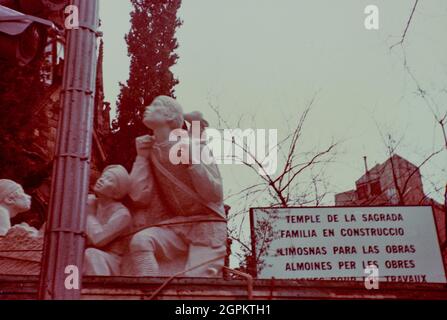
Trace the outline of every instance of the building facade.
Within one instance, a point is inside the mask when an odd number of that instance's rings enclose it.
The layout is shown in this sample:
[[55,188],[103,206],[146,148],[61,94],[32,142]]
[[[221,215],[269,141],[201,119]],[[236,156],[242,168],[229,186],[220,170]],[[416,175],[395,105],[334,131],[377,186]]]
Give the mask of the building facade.
[[434,200],[424,193],[422,178],[419,167],[415,165],[399,155],[395,154],[383,163],[377,165],[370,169],[366,167],[365,174],[358,179],[355,183],[355,189],[340,193],[335,195],[335,206],[382,206],[397,205],[401,206],[410,205],[427,205],[433,207],[434,214],[441,250],[443,251],[444,261],[447,261],[446,214],[446,209],[445,204],[441,204]]

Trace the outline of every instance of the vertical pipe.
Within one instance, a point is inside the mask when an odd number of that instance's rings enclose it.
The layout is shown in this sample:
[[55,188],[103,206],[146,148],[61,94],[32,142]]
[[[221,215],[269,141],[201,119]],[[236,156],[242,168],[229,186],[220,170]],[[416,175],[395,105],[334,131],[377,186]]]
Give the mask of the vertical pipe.
[[[61,100],[61,114],[59,122],[56,151],[54,164],[48,222],[45,236],[44,253],[40,280],[39,299],[67,300],[80,299],[82,269],[85,240],[85,210],[88,193],[89,173],[92,140],[96,69],[97,29],[99,25],[98,0],[72,0],[71,4],[77,7],[79,11],[79,28],[67,30],[64,73]],[[68,266],[74,266],[78,268],[79,274],[79,290],[65,285],[67,274],[65,273]]]
[[368,174],[368,170],[367,157],[366,156],[362,157],[364,158],[364,164],[365,170],[365,174]]

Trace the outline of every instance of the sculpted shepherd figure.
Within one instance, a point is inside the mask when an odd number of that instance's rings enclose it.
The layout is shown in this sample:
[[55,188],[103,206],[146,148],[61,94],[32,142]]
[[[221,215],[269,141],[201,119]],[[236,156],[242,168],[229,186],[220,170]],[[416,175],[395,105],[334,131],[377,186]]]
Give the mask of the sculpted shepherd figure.
[[128,172],[124,167],[117,165],[106,167],[94,187],[95,195],[90,195],[88,200],[87,231],[87,235],[88,247],[85,252],[84,265],[84,271],[85,275],[117,276],[121,275],[121,265],[122,255],[127,251],[127,243],[122,235],[131,226],[131,216],[129,210],[120,201],[128,194],[130,186],[130,178]]
[[[170,141],[171,132],[182,130],[185,119],[182,108],[178,102],[170,97],[160,96],[148,107],[144,115],[144,123],[154,134],[136,138],[137,156],[131,172],[131,185],[129,195],[136,207],[133,213],[133,229],[138,231],[130,238],[129,253],[122,270],[125,275],[136,276],[152,276],[171,275],[177,272],[189,270],[184,276],[195,277],[215,277],[221,274],[226,252],[226,217],[223,204],[223,192],[221,175],[216,164],[196,163],[191,160],[175,165],[169,155],[179,141]],[[190,143],[197,143],[203,151],[209,152],[205,143],[198,138],[190,137]],[[197,112],[186,117],[187,121],[198,120],[204,125],[208,125]],[[184,135],[188,136],[189,132],[185,130]]]

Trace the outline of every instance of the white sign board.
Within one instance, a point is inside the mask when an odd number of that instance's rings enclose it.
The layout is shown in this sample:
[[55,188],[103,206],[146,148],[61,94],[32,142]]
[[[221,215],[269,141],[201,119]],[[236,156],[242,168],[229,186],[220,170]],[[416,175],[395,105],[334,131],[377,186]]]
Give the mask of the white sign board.
[[426,207],[408,206],[410,207],[331,207],[303,208],[256,208],[251,210],[253,252],[257,259],[257,276],[261,279],[302,279],[352,281],[361,280],[370,275],[371,271],[365,270],[370,266],[376,266],[380,281],[419,283],[446,283],[445,269],[442,260],[432,208]]

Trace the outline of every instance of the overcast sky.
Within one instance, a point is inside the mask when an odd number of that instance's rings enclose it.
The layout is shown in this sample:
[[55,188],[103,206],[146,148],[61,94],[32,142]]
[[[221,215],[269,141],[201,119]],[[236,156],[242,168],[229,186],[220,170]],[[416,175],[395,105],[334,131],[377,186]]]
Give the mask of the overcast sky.
[[[235,125],[241,114],[246,117],[245,126],[277,129],[280,137],[288,134],[287,120],[292,121],[317,92],[315,107],[306,124],[300,151],[327,146],[332,139],[343,141],[337,161],[328,168],[328,178],[333,192],[352,189],[355,182],[364,172],[363,156],[368,156],[369,167],[387,158],[378,128],[391,133],[398,139],[404,137],[398,153],[418,165],[428,153],[442,146],[441,128],[435,126],[433,117],[423,99],[417,95],[415,84],[403,66],[403,49],[397,46],[390,52],[389,47],[399,40],[411,11],[413,1],[403,0],[185,0],[179,13],[185,24],[177,32],[180,59],[173,71],[180,81],[176,89],[177,98],[187,111],[200,110],[209,118],[212,126],[218,126],[217,118],[208,106],[210,102],[219,107],[223,116]],[[447,28],[447,0],[421,0],[404,43],[408,66],[427,93],[431,106],[441,113],[447,111],[447,43],[445,36]],[[101,16],[105,45],[105,81],[106,99],[114,104],[119,91],[118,82],[127,80],[129,66],[124,36],[129,30],[130,2],[125,0],[102,0]],[[245,167],[223,166],[222,171],[227,195],[252,184],[255,178]],[[445,152],[423,169],[422,173],[440,186],[447,181],[447,156]],[[365,30],[365,7],[370,4],[377,5],[380,11],[380,30]],[[433,190],[428,180],[424,179],[426,190]],[[330,205],[333,200],[332,195],[325,200]]]

